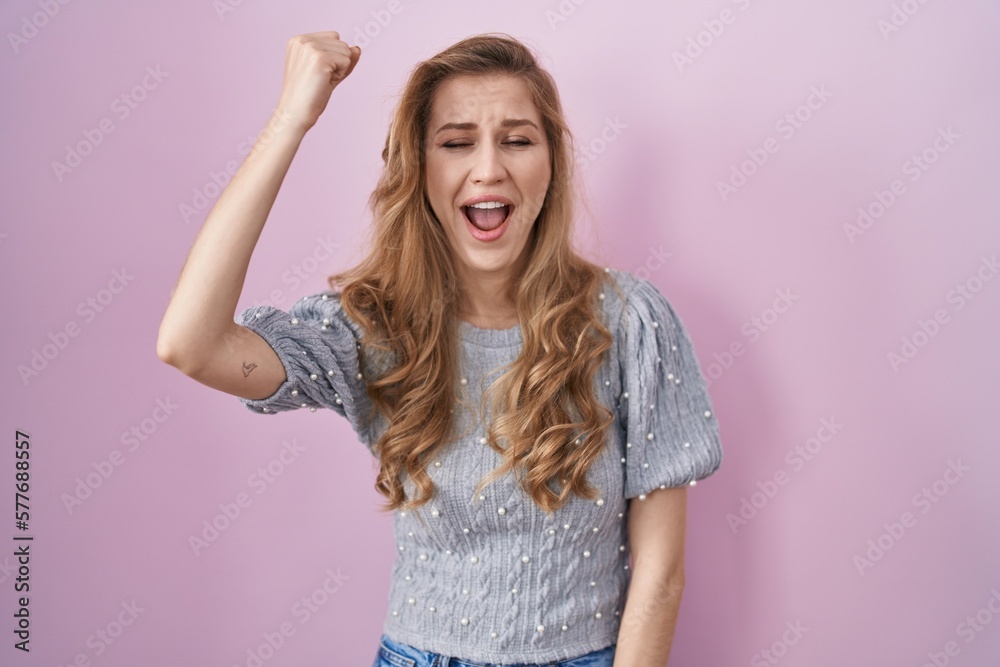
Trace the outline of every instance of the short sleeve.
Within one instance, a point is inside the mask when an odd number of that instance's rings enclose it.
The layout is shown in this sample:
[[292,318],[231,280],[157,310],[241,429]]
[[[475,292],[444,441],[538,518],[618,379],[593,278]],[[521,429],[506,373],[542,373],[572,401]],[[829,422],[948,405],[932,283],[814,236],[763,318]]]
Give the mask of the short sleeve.
[[625,458],[625,498],[633,498],[660,488],[676,487],[694,483],[716,472],[721,465],[722,451],[718,424],[692,344],[679,317],[662,293],[646,279],[631,277],[634,282],[627,294],[624,317],[624,341],[620,347],[623,390],[628,396],[622,403],[624,435],[626,439]]
[[329,408],[348,420],[364,445],[370,448],[377,439],[377,430],[380,420],[372,417],[370,400],[366,394],[358,351],[363,331],[342,310],[339,293],[327,291],[305,297],[294,303],[287,312],[269,305],[251,306],[237,315],[234,321],[256,333],[272,347],[284,366],[286,379],[271,396],[263,399],[239,398],[253,412],[269,414],[308,407],[313,413],[319,408]]

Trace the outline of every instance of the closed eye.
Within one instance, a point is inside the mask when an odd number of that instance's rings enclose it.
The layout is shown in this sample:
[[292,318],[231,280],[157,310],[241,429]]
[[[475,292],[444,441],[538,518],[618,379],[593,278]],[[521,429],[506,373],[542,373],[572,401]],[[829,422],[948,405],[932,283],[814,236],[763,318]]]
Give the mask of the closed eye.
[[[512,139],[504,142],[505,144],[519,146],[527,146],[532,144],[531,140],[521,139]],[[463,143],[449,142],[441,145],[446,148],[457,148],[469,146],[469,143]]]

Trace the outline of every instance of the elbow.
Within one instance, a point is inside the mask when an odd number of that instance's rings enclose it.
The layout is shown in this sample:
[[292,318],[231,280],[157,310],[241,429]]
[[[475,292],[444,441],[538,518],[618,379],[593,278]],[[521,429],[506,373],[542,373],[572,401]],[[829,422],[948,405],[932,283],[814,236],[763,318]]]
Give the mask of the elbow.
[[664,587],[678,596],[682,594],[686,584],[686,580],[683,571],[678,572],[680,573],[671,573],[666,576],[663,581]]
[[670,575],[664,576],[658,576],[650,574],[650,578],[645,580],[651,591],[652,590],[656,592],[656,597],[665,601],[670,600],[679,601],[683,596],[685,583],[683,575],[675,576]]
[[176,328],[169,323],[166,315],[160,322],[157,334],[156,345],[156,353],[158,358],[163,362],[176,367],[178,366],[179,353],[182,346],[178,344],[179,337],[176,332]]
[[158,358],[163,362],[173,366],[177,366],[177,356],[174,346],[161,337],[158,337],[156,344],[156,353]]
[[675,595],[681,595],[686,584],[686,580],[683,561],[681,559],[645,558],[633,555],[633,575],[640,576],[650,582],[663,592]]
[[180,370],[186,375],[190,376],[200,367],[205,356],[205,349],[214,347],[208,343],[214,339],[210,336],[211,332],[205,329],[196,329],[188,323],[181,323],[170,321],[165,317],[161,322],[157,333],[156,348],[157,357],[163,362]]
[[201,373],[209,368],[218,357],[221,350],[228,345],[233,336],[232,332],[228,330],[216,331],[204,328],[192,331],[183,329],[171,330],[161,326],[156,341],[156,354],[160,360],[178,369],[187,376],[197,379]]
[[158,335],[156,342],[156,353],[158,358],[165,363],[172,365],[172,361],[175,357],[175,347],[166,339],[161,331]]
[[165,338],[159,337],[156,343],[156,352],[157,356],[162,362],[180,369],[182,365],[181,357],[176,346]]
[[198,365],[194,357],[190,354],[185,352],[184,346],[176,344],[174,341],[161,335],[158,338],[156,344],[156,353],[158,358],[163,362],[176,368],[186,375],[191,376],[196,372]]

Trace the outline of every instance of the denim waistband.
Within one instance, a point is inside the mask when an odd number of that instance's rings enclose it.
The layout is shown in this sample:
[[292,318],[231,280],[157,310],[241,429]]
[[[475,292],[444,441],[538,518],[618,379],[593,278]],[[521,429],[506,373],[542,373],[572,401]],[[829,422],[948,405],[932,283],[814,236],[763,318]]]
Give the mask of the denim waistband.
[[542,663],[483,663],[461,660],[457,658],[419,649],[408,644],[394,641],[383,633],[380,638],[377,654],[372,667],[612,667],[615,653],[615,644],[580,656],[560,661],[549,661]]

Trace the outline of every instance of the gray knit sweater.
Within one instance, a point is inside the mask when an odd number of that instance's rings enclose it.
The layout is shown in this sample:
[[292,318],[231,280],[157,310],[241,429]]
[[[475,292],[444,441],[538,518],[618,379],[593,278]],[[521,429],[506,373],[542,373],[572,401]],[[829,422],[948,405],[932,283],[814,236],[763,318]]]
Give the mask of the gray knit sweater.
[[[616,643],[630,577],[626,501],[660,488],[689,485],[716,472],[723,460],[719,429],[691,341],[671,305],[650,281],[610,267],[603,278],[617,281],[626,296],[624,304],[606,281],[600,299],[605,323],[615,340],[594,382],[599,400],[616,415],[604,453],[589,470],[589,481],[602,491],[600,500],[586,500],[575,496],[551,518],[518,488],[510,473],[472,498],[477,481],[501,463],[501,457],[485,443],[486,429],[474,413],[456,403],[457,432],[469,434],[449,443],[427,470],[437,488],[434,499],[418,510],[394,512],[396,552],[383,631],[394,640],[461,659],[500,664],[566,660]],[[361,441],[370,451],[387,425],[380,416],[368,423],[364,418],[370,403],[363,386],[369,370],[360,368],[357,351],[363,332],[340,308],[339,294],[328,291],[302,298],[286,312],[271,306],[253,306],[240,313],[235,320],[263,337],[279,355],[288,377],[271,397],[259,400],[240,398],[252,412],[273,413],[300,408],[328,408],[347,418]],[[485,387],[499,376],[497,368],[516,360],[522,341],[520,325],[504,330],[478,328],[460,320],[460,391],[471,405],[477,405]],[[411,498],[415,487],[408,478],[404,487]]]

